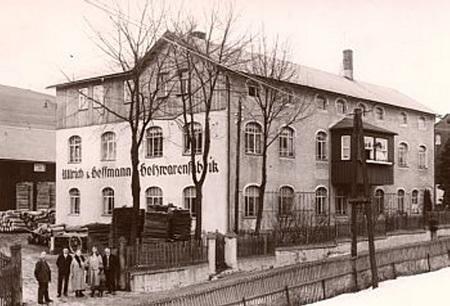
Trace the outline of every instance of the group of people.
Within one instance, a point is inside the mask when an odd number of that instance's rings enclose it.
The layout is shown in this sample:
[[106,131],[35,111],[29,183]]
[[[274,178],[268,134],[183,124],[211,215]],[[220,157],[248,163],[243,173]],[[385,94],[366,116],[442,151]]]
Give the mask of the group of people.
[[[105,248],[103,256],[100,254],[94,245],[90,254],[86,259],[79,248],[73,256],[69,254],[69,250],[65,247],[57,259],[58,277],[57,289],[58,297],[61,297],[62,292],[66,297],[68,294],[69,283],[76,297],[80,297],[84,296],[83,291],[90,287],[90,296],[94,298],[96,291],[101,297],[106,289],[110,294],[115,294],[116,281],[119,264],[116,256],[112,255],[110,248]],[[39,285],[38,288],[38,304],[51,303],[48,292],[48,284],[51,280],[51,270],[49,265],[46,260],[46,252],[42,252],[39,260],[36,264],[34,273]]]

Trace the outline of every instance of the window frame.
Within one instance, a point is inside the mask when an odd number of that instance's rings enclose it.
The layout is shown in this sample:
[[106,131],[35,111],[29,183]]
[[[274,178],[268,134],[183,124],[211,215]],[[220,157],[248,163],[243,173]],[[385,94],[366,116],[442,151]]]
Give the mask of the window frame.
[[[379,106],[375,106],[374,111],[375,120],[380,121],[384,121],[385,119],[385,111],[383,107]],[[380,113],[377,111],[381,111]]]
[[[321,130],[316,132],[315,137],[315,160],[323,162],[328,160],[328,135],[325,131]],[[321,136],[325,136],[323,138],[319,137]]]
[[[68,163],[71,164],[78,164],[82,162],[82,140],[80,136],[76,135],[72,135],[68,140],[69,150]],[[71,142],[74,141],[77,140],[76,144]]]
[[[370,163],[391,163],[389,160],[389,142],[388,138],[381,137],[377,136],[364,136],[364,144],[366,155],[366,161]],[[378,148],[378,143],[382,143],[383,142],[385,143],[385,148],[386,149],[382,150]],[[379,154],[384,154],[385,158],[381,159]],[[378,142],[380,139],[382,142]]]
[[191,125],[194,125],[193,132],[194,130],[194,134],[193,136],[195,140],[195,152],[194,150],[195,155],[199,155],[202,154],[203,150],[203,128],[201,124],[197,122],[193,121],[194,122],[187,123],[183,128],[183,155],[191,155],[192,145],[190,134],[191,132]]
[[116,136],[115,132],[111,131],[105,131],[101,136],[101,161],[115,161],[117,158],[117,145]]
[[263,147],[262,140],[263,137],[262,132],[262,125],[258,122],[254,121],[250,121],[245,124],[244,131],[244,148],[245,154],[250,155],[262,155],[262,145]]
[[[428,165],[427,161],[428,157],[427,148],[425,145],[421,144],[418,148],[418,168],[423,170],[428,168]],[[423,149],[423,151],[420,150]]]
[[77,92],[78,92],[78,111],[85,111],[89,109],[89,88],[87,87],[82,87],[84,88],[79,88]]
[[164,148],[164,144],[163,131],[161,127],[157,126],[152,126],[148,128],[147,127],[146,134],[146,158],[158,158],[163,157]]
[[408,166],[408,150],[409,152],[408,143],[401,141],[398,146],[397,158],[398,166],[402,168],[407,168]]
[[400,125],[403,126],[407,126],[408,124],[408,116],[406,112],[402,111],[401,113],[400,111],[400,121],[401,119]]
[[195,205],[196,199],[196,190],[194,186],[188,186],[183,189],[182,195],[183,197],[183,207],[189,211],[194,218],[196,215],[196,209]]
[[[326,112],[328,108],[328,100],[325,95],[320,94],[316,94],[315,98],[315,102],[318,110],[321,111]],[[321,100],[323,101],[320,101]]]
[[[93,109],[98,109],[103,108],[103,107],[105,104],[105,89],[103,85],[101,84],[99,85],[97,85],[93,86]],[[97,99],[97,95],[100,95],[100,99]],[[100,89],[100,93],[99,91]]]
[[[344,115],[347,114],[348,110],[348,105],[346,100],[342,98],[337,98],[335,102],[336,112],[336,113],[340,115]],[[342,111],[341,113],[340,109],[339,105],[342,105]]]
[[257,185],[248,185],[244,190],[244,218],[256,218],[260,199],[259,198],[259,188],[261,188]]
[[[351,135],[341,135],[341,160],[347,160],[345,161],[351,160]],[[346,145],[345,140],[348,140],[348,142]]]
[[397,198],[397,211],[401,213],[404,213],[405,211],[405,201],[406,193],[404,189],[398,189],[397,192],[396,196]]
[[427,129],[426,119],[424,115],[418,117],[418,129],[423,131]]
[[102,216],[111,216],[113,212],[115,205],[115,192],[113,188],[109,187],[106,187],[102,189],[102,200],[103,208],[102,206],[103,212]]
[[279,157],[284,158],[295,158],[295,132],[293,128],[289,126],[284,126],[281,130],[278,141],[279,141]]
[[278,205],[279,213],[280,216],[285,216],[290,215],[288,214],[292,212],[294,206],[295,196],[295,192],[294,188],[288,185],[284,185],[280,187],[278,197],[279,201]]
[[130,89],[128,85],[128,82],[130,82],[130,86],[134,88],[131,90],[134,90],[135,85],[133,80],[129,79],[130,80],[124,80],[123,83],[123,104],[127,105],[132,103],[132,91],[130,91]]
[[348,200],[346,196],[344,191],[342,189],[338,189],[336,190],[335,199],[335,211],[336,215],[343,216],[347,215],[348,211]]
[[146,189],[145,193],[146,203],[147,210],[148,210],[153,206],[162,206],[163,204],[163,191],[160,187],[156,186],[151,186]]
[[69,214],[79,216],[81,212],[81,197],[80,192],[78,188],[71,188],[69,191],[69,199],[70,203],[69,207],[70,211]]
[[315,193],[315,212],[316,216],[322,216],[326,215],[328,196],[328,192],[327,188],[323,186],[320,186],[316,188]]
[[[378,214],[380,214],[384,213],[385,209],[385,194],[384,190],[380,189],[376,189],[374,195],[374,199],[375,201]],[[381,196],[377,194],[379,194],[380,192]]]

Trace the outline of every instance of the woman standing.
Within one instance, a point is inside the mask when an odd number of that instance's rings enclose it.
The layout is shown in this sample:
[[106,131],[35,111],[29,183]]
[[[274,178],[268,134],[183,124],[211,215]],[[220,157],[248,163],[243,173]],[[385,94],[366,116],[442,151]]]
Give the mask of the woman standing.
[[91,290],[91,297],[93,297],[95,293],[96,290],[99,290],[100,282],[100,274],[103,269],[103,264],[101,255],[98,252],[96,246],[92,247],[92,254],[89,256],[88,261],[88,282],[90,286]]
[[85,289],[85,279],[84,275],[86,263],[84,258],[81,254],[81,249],[77,249],[74,258],[71,263],[70,269],[71,285],[73,291],[75,291],[75,296],[78,297],[82,297],[83,295],[82,291]]

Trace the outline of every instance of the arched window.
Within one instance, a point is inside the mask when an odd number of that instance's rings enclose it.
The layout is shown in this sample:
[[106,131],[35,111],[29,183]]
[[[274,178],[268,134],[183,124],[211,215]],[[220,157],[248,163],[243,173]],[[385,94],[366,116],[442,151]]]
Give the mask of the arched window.
[[69,139],[69,163],[80,163],[81,161],[81,138],[78,136],[71,136]]
[[322,110],[326,110],[327,108],[327,99],[322,95],[316,95],[315,99],[317,107],[317,109]]
[[146,200],[147,208],[148,210],[151,206],[158,205],[163,205],[163,193],[161,188],[157,187],[148,187],[145,193],[146,195]]
[[327,160],[327,135],[325,132],[321,131],[316,134],[316,160],[322,161]]
[[412,213],[419,213],[419,191],[416,189],[414,189],[411,194],[411,205]]
[[320,187],[316,189],[315,196],[315,213],[318,215],[322,215],[326,214],[327,193],[327,192],[326,188],[322,187]]
[[442,144],[441,136],[440,134],[436,134],[435,137],[435,145],[439,146],[440,145]]
[[245,189],[244,194],[244,216],[247,217],[256,217],[256,213],[259,205],[259,187],[257,186],[249,186]]
[[279,153],[280,157],[294,157],[294,130],[290,127],[283,127],[279,137]]
[[408,117],[406,112],[401,112],[400,115],[401,124],[403,125],[407,125],[408,123]]
[[183,200],[185,209],[188,209],[194,217],[196,214],[196,209],[195,205],[196,193],[195,187],[191,186],[187,187],[183,190]]
[[202,154],[203,136],[202,125],[196,122],[192,122],[194,123],[187,124],[184,128],[184,154],[190,154],[193,147],[194,149],[194,153],[197,154]]
[[245,152],[248,154],[261,154],[262,152],[262,129],[260,124],[256,122],[250,122],[246,124],[245,129]]
[[384,213],[384,191],[380,189],[377,189],[375,193],[375,201],[377,212],[380,214]]
[[146,157],[150,158],[159,157],[163,156],[163,133],[161,128],[154,126],[156,127],[151,127],[147,129],[146,134]]
[[279,214],[282,215],[287,215],[292,212],[293,205],[294,201],[294,189],[288,186],[284,186],[280,188],[279,197]]
[[426,120],[424,116],[420,116],[418,120],[418,128],[421,130],[425,130],[426,128]]
[[347,106],[346,101],[342,99],[338,99],[336,102],[336,109],[338,114],[346,114],[347,112]]
[[398,147],[398,163],[399,167],[407,167],[407,163],[408,147],[406,143],[402,142],[401,142]]
[[398,212],[403,213],[405,210],[405,191],[401,189],[397,191],[397,206]]
[[418,168],[421,169],[426,169],[427,165],[427,150],[425,146],[424,145],[420,145],[418,151]]
[[102,134],[101,139],[101,152],[102,160],[107,161],[111,161],[116,159],[116,140],[115,133],[113,132],[106,132]]
[[375,118],[378,120],[384,120],[384,109],[382,107],[378,106],[377,107],[376,106],[374,110],[375,112]]
[[367,109],[366,105],[362,103],[358,103],[357,108],[360,108],[362,112],[362,116],[365,117],[367,113]]
[[107,187],[102,190],[103,202],[103,214],[106,215],[111,215],[113,211],[114,207],[114,191],[112,188],[108,187]]
[[80,192],[77,188],[73,188],[69,190],[70,206],[70,214],[79,215],[80,213]]

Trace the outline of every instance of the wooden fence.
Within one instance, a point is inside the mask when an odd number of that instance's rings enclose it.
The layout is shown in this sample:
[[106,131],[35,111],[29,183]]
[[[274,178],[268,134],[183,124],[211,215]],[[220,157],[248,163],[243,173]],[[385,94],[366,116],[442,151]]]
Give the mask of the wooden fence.
[[[354,258],[346,256],[307,263],[298,264],[277,268],[248,275],[239,279],[232,279],[210,284],[209,288],[179,296],[162,299],[151,304],[161,306],[175,306],[179,305],[194,306],[209,305],[207,306],[224,305],[228,306],[239,305],[303,305],[335,296],[343,293],[356,291],[370,286],[370,268],[368,254],[363,253]],[[438,240],[411,244],[377,251],[376,257],[380,281],[396,278],[398,276],[408,275],[426,272],[448,266],[450,261],[450,238]],[[150,305],[143,302],[141,305]]]
[[11,257],[8,256],[0,252],[0,306],[11,306],[22,305],[22,283],[21,250],[21,245],[15,245],[10,247],[11,253]]
[[202,263],[208,261],[208,255],[207,242],[206,238],[201,240],[176,241],[174,242],[154,242],[129,246],[126,249],[126,264],[129,269],[147,269],[151,270],[158,269],[163,269]]

